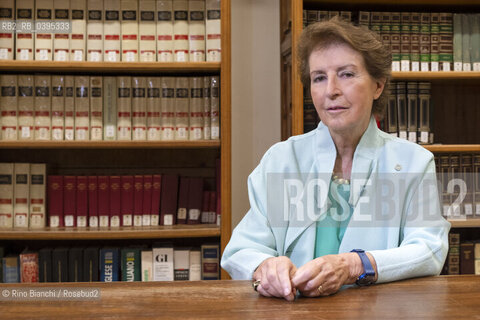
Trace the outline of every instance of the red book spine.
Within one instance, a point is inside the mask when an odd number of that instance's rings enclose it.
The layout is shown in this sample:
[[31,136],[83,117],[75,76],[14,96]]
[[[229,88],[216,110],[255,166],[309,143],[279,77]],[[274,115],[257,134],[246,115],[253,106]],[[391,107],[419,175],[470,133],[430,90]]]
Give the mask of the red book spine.
[[133,189],[134,185],[134,176],[121,176],[121,206],[122,226],[132,226],[133,209],[134,193]]
[[142,211],[143,217],[142,225],[147,226],[151,225],[151,216],[152,198],[152,194],[153,176],[151,175],[146,175],[144,176],[143,177],[143,207]]
[[28,283],[39,282],[39,275],[38,254],[36,253],[22,253],[19,258],[20,262],[20,266],[21,280],[22,283]]
[[152,192],[151,218],[151,225],[159,225],[160,209],[161,192],[162,188],[162,176],[160,175],[153,175]]
[[121,202],[121,180],[120,176],[110,176],[109,180],[110,182],[110,225],[112,227],[120,227]]
[[188,200],[188,217],[187,224],[198,224],[200,221],[200,217],[202,208],[203,190],[203,178],[191,178],[189,185]]
[[206,191],[203,191],[202,211],[201,214],[201,223],[208,223],[208,219],[210,214],[209,211],[210,207],[210,192],[205,190]]
[[87,227],[88,207],[88,177],[84,176],[77,176],[77,191],[76,189],[77,194],[76,198],[77,208],[77,227]]
[[161,203],[160,216],[160,225],[174,225],[176,222],[177,205],[178,191],[179,179],[178,175],[173,175],[163,175],[162,178]]
[[97,180],[98,184],[98,203],[99,227],[108,227],[110,218],[110,187],[109,176],[99,176]]
[[143,199],[144,185],[143,176],[141,175],[136,175],[134,178],[134,203],[133,216],[134,214],[133,225],[136,226],[142,226],[143,218]]
[[187,220],[188,201],[189,191],[190,178],[184,177],[180,177],[180,181],[178,199],[177,220],[177,224],[186,224]]
[[63,197],[64,197],[63,193],[64,189],[63,180],[63,176],[48,176],[48,197],[49,219],[49,227],[64,227],[63,214]]
[[88,204],[89,226],[91,227],[98,227],[98,180],[97,176],[89,176],[88,179]]
[[210,191],[209,211],[209,218],[207,222],[208,223],[216,223],[217,213],[216,214],[217,200],[217,196],[215,191]]
[[64,225],[67,227],[72,227],[76,226],[76,176],[64,176]]
[[216,202],[216,221],[217,225],[221,225],[220,219],[221,221],[221,159],[219,158],[217,159],[216,160],[216,193],[217,197]]

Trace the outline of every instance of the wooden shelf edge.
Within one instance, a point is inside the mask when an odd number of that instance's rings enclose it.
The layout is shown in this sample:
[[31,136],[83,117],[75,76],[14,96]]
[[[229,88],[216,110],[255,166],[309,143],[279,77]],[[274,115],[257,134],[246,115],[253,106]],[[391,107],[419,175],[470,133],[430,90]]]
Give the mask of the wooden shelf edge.
[[423,147],[430,151],[434,153],[441,153],[472,152],[480,152],[480,144],[461,144],[455,145],[457,144],[447,145],[437,145],[433,144],[435,145],[423,145]]
[[177,238],[220,237],[220,226],[209,224],[201,224],[199,225],[183,225],[167,226],[145,227],[130,227],[108,228],[59,228],[53,229],[48,227],[43,229],[35,230],[0,230],[0,240],[66,240],[119,239],[154,239]]
[[46,149],[50,148],[55,149],[62,149],[66,148],[77,149],[116,149],[120,148],[137,149],[160,148],[178,149],[201,148],[220,148],[220,140],[200,140],[198,141],[0,141],[0,149],[21,149],[25,148],[32,149]]
[[478,5],[478,0],[416,0],[404,0],[395,2],[390,0],[320,0],[304,0],[304,5],[310,6],[327,5],[368,5],[377,5],[400,6],[439,6],[456,5],[454,6]]
[[451,227],[454,228],[475,228],[480,227],[480,219],[475,219],[457,220],[453,220],[449,219],[447,220],[451,223]]
[[480,72],[459,72],[451,71],[449,72],[392,72],[392,80],[422,80],[426,81],[437,80],[447,80],[470,79],[480,79]]

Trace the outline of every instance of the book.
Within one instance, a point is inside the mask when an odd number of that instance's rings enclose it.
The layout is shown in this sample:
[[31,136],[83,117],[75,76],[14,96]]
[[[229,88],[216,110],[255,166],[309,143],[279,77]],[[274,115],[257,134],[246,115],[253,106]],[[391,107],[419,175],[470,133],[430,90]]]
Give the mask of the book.
[[127,76],[117,76],[117,88],[118,92],[117,99],[117,140],[131,140],[131,128],[132,124],[131,119],[132,106],[131,93],[131,77]]
[[90,139],[93,141],[99,141],[103,140],[103,102],[104,100],[102,95],[103,87],[103,77],[99,76],[90,76],[90,102],[89,100],[90,107]]
[[211,62],[217,62],[221,61],[221,5],[220,0],[206,0],[205,4],[206,10],[206,20],[205,24],[206,40],[206,61]]
[[24,75],[20,74],[22,75],[18,75],[18,97],[17,101],[18,119],[18,135],[19,140],[33,140],[34,136],[34,75]]
[[442,71],[451,71],[453,62],[453,13],[440,13],[439,34],[439,58],[441,65]]
[[153,261],[153,276],[154,274],[153,281],[174,281],[174,250],[172,246],[157,247],[155,244],[152,249]]
[[[221,226],[221,216],[222,212],[221,199],[221,192],[222,188],[221,177],[221,159],[217,157],[215,167],[216,173],[215,180],[216,186],[216,190],[215,194],[216,198],[215,210],[216,214],[216,219],[215,219],[217,226]],[[210,202],[212,203],[212,199]]]
[[157,141],[161,140],[161,128],[162,124],[161,111],[161,101],[160,97],[161,77],[148,77],[146,82],[147,86],[147,90],[146,94],[147,96],[146,101],[147,123],[147,140],[152,141]]
[[90,81],[89,76],[75,76],[75,140],[79,140],[82,141],[86,140],[90,140],[90,110],[89,91]]
[[121,250],[121,271],[122,275],[121,277],[122,281],[132,282],[135,281],[142,281],[141,266],[141,250],[138,248],[125,248]]
[[202,275],[202,280],[219,280],[219,269],[220,271],[219,262],[219,246],[216,244],[205,244],[201,246],[201,253]]
[[474,249],[475,269],[475,274],[478,275],[480,274],[480,242],[476,242],[474,245]]
[[52,282],[68,282],[69,273],[68,264],[69,259],[68,258],[68,248],[64,247],[58,247],[53,249],[52,254]]
[[475,274],[475,264],[474,247],[474,243],[472,242],[465,242],[460,244],[460,274]]
[[64,103],[65,117],[64,121],[65,125],[65,137],[64,135],[65,140],[70,141],[74,140],[75,136],[74,124],[75,118],[75,104],[74,89],[75,85],[74,76],[65,76],[65,96]]
[[98,176],[88,176],[88,227],[95,228],[99,226],[98,197]]
[[103,46],[104,50],[104,61],[115,62],[119,62],[121,59],[120,48],[121,50],[121,41],[120,37],[121,33],[120,12],[121,7],[120,4],[120,0],[103,0],[104,8],[104,42]]
[[410,65],[411,59],[410,55],[411,49],[411,12],[401,12],[401,36],[400,57],[400,61],[401,71],[411,71]]
[[[35,49],[35,60],[43,60],[52,61],[53,38],[52,33],[37,32],[35,35],[35,41],[34,45]],[[48,22],[49,20],[53,20],[53,0],[35,0],[36,18],[36,22]]]
[[1,140],[17,140],[18,135],[17,112],[18,105],[17,90],[18,86],[17,75],[12,75],[2,74],[0,77],[0,116],[1,130]]
[[470,54],[472,62],[472,67],[473,71],[480,71],[480,15],[476,14],[468,16],[471,22],[471,29],[470,27],[471,33],[470,39],[471,49],[471,54]]
[[207,219],[207,223],[217,224],[217,226],[220,226],[220,205],[219,207],[220,202],[220,198],[215,191],[210,191],[209,210],[210,215],[208,221]]
[[480,216],[480,155],[476,155],[474,156],[473,157],[473,173],[475,189],[474,198],[474,212],[476,216]]
[[436,12],[431,14],[430,27],[430,71],[440,71],[440,67],[439,60],[440,62],[439,51],[439,46],[440,14]]
[[203,86],[204,84],[203,77],[189,77],[190,93],[190,108],[189,123],[190,121],[189,130],[189,140],[200,140],[204,138],[204,118],[204,101],[203,96],[204,90]]
[[35,140],[51,140],[51,112],[51,96],[50,92],[51,88],[51,75],[35,75],[34,80],[35,88],[34,109],[35,111],[34,116],[34,120]]
[[14,213],[13,220],[14,228],[21,229],[27,229],[29,221],[29,194],[30,184],[29,186],[30,178],[30,164],[26,163],[15,163],[14,168],[14,204]]
[[103,1],[93,0],[87,0],[88,15],[87,26],[87,61],[91,61],[98,62],[103,61],[103,27],[104,23],[103,19],[104,3]]
[[152,226],[154,226],[159,225],[160,221],[160,204],[161,194],[162,176],[160,175],[153,175],[152,190],[152,201],[150,215],[150,221]]
[[52,274],[52,268],[53,270],[52,261],[52,248],[43,248],[39,250],[38,254],[39,266],[39,282],[45,283],[46,282],[51,282],[53,281]]
[[403,139],[407,139],[407,124],[408,126],[407,117],[407,107],[406,86],[406,82],[396,82],[396,91],[397,103],[396,103],[398,115],[397,117],[398,123],[398,130],[399,138]]
[[210,77],[208,76],[204,76],[203,79],[203,121],[204,119],[203,127],[203,131],[204,135],[203,139],[208,140],[212,139],[211,138],[211,119],[210,88]]
[[362,26],[368,27],[370,23],[370,13],[367,11],[359,11],[358,14],[358,24]]
[[99,281],[99,247],[86,247],[83,251],[83,281],[88,282],[94,282]]
[[[386,48],[391,51],[391,13],[389,12],[381,12],[380,15],[381,20],[380,27],[380,35],[383,43]],[[349,21],[351,20],[346,20]]]
[[430,69],[430,32],[431,34],[430,27],[430,13],[423,12],[421,13],[420,32],[420,68],[422,72],[428,72]]
[[122,53],[121,60],[128,62],[135,62],[139,61],[138,56],[138,49],[139,45],[138,36],[139,32],[138,25],[138,0],[121,0],[121,39],[122,39],[121,43]]
[[87,0],[70,0],[71,18],[72,19],[70,47],[70,61],[85,61],[86,39],[87,30],[86,25],[87,27]]
[[142,225],[145,226],[150,226],[151,224],[152,203],[153,183],[153,176],[151,175],[144,175],[143,178],[143,184],[142,207]]
[[[135,175],[134,177],[133,194],[134,192],[133,209],[133,226],[138,227],[143,225],[143,207],[144,185],[144,179],[143,175]],[[150,225],[150,223],[147,224]]]
[[389,83],[386,89],[387,99],[387,111],[386,109],[387,116],[387,132],[393,136],[398,138],[398,128],[397,117],[398,113],[396,103],[396,88],[394,83]]
[[[459,50],[461,51],[461,57],[462,69],[458,71],[472,71],[472,63],[470,54],[471,50],[471,29],[470,31],[471,22],[468,15],[462,13],[461,18],[461,23],[462,25],[460,30],[461,36],[461,45]],[[454,72],[455,70],[455,55],[457,50],[455,40],[457,29],[456,31],[455,21],[454,19],[454,33],[453,37],[454,55]],[[443,36],[443,37],[447,37],[447,35]],[[446,43],[448,39],[445,39]],[[442,40],[442,35],[440,39]],[[454,17],[455,20],[455,14]]]
[[430,100],[431,96],[430,95],[431,84],[428,82],[418,82],[418,93],[419,123],[419,129],[418,142],[421,144],[433,143],[430,138],[431,130],[431,121],[430,117],[431,113]]
[[188,221],[187,219],[188,224],[196,224],[200,223],[200,216],[202,208],[203,190],[203,178],[195,177],[190,179],[188,194]]
[[402,41],[401,40],[402,31],[401,12],[392,12],[391,15],[390,41],[392,56],[392,71],[401,71],[401,52],[402,54],[401,45]]
[[142,250],[141,253],[141,266],[142,270],[141,275],[141,281],[153,281],[153,251],[151,250]]
[[200,250],[196,249],[191,249],[189,252],[189,280],[192,281],[197,281],[201,280],[201,254]]
[[176,222],[178,224],[186,224],[187,219],[188,207],[188,198],[189,187],[191,179],[187,177],[180,177],[178,197],[177,219]]
[[116,81],[116,77],[103,77],[103,125],[104,131],[103,136],[103,140],[116,140],[117,134],[117,96]]
[[200,220],[201,223],[208,223],[210,216],[210,210],[209,212],[210,206],[210,192],[206,190],[204,190],[203,193],[202,208]]
[[448,264],[449,268],[448,269],[448,274],[451,275],[460,274],[460,234],[456,233],[449,233],[449,243]]
[[32,229],[44,228],[46,225],[46,210],[45,206],[46,198],[46,164],[30,164],[30,188],[29,192],[30,200],[30,216],[29,227]]
[[[453,58],[454,64],[453,71],[463,71],[463,62],[462,58],[463,54],[462,51],[463,37],[464,37],[462,29],[463,22],[462,20],[464,15],[466,18],[466,15],[455,13],[453,16],[453,42],[454,52]],[[468,37],[465,35],[465,39]],[[467,42],[468,44],[469,38]]]
[[83,254],[84,256],[83,248],[79,247],[73,247],[68,250],[68,282],[84,282],[83,277],[84,273],[83,268],[84,264],[83,263]]
[[157,42],[157,60],[160,62],[173,62],[173,0],[156,0],[157,20],[156,28]]
[[4,247],[0,247],[0,283],[3,283],[3,258],[5,255],[5,249]]
[[220,80],[218,76],[211,76],[211,88],[210,92],[211,94],[210,98],[211,110],[211,139],[218,140],[220,137]]
[[188,0],[174,0],[173,3],[174,20],[173,21],[173,46],[174,62],[189,62],[189,53],[188,30]]
[[[70,61],[70,36],[68,32],[59,32],[53,34],[53,48],[54,52],[53,57],[54,61]],[[70,2],[62,0],[53,0],[53,15],[55,23],[61,24],[69,21],[70,17]]]
[[19,283],[20,281],[20,277],[19,260],[18,262],[19,257],[17,256],[7,256],[2,258],[3,279],[3,283]]
[[147,84],[146,77],[138,77],[134,76],[131,81],[132,89],[132,140],[146,140],[147,136],[146,125],[147,127],[146,108],[146,88]]
[[77,186],[76,189],[76,220],[77,218],[76,225],[78,227],[86,227],[88,224],[88,176],[77,176],[76,179]]
[[64,139],[64,117],[65,95],[65,77],[62,75],[52,75],[52,95],[51,102],[52,106],[51,113],[51,130],[52,140],[60,141]]
[[161,200],[160,217],[160,225],[172,225],[176,224],[177,205],[178,193],[178,189],[179,179],[178,175],[172,174],[166,174],[162,176]]
[[76,212],[77,208],[76,201],[76,197],[77,193],[76,191],[77,185],[76,176],[63,176],[64,181],[63,186],[64,184],[64,204],[63,208],[64,218],[64,223],[65,227],[72,227],[76,226],[77,219]]
[[52,228],[64,227],[64,177],[56,175],[48,175],[48,208],[49,226]]
[[115,248],[101,248],[100,251],[100,257],[99,261],[100,269],[100,281],[107,282],[120,281],[119,273],[120,269],[119,253],[119,249]]
[[110,176],[109,179],[110,186],[109,195],[110,199],[109,203],[110,213],[110,227],[120,227],[121,211],[121,176]]
[[206,60],[205,55],[205,0],[188,0],[188,26],[189,48],[189,62],[200,62]]
[[157,43],[156,36],[156,0],[139,0],[139,50],[140,54],[139,61],[152,62],[157,61],[156,47]]
[[417,104],[418,100],[418,86],[417,82],[407,82],[407,113],[408,117],[407,126],[408,136],[408,140],[415,143],[417,142],[418,118],[418,109],[419,109]]
[[411,71],[417,72],[421,70],[420,63],[420,39],[421,17],[421,12],[411,12],[411,21],[410,27],[411,25],[410,36],[410,49]]
[[161,135],[161,140],[169,141],[174,140],[175,136],[175,77],[161,77],[161,116],[162,120]]
[[[33,33],[24,30],[21,32],[15,32],[15,60],[34,60],[34,40]],[[25,25],[29,25],[34,26],[35,4],[34,0],[23,0],[21,1],[16,1],[16,19],[19,24],[25,23]]]
[[470,154],[461,154],[460,159],[460,177],[465,183],[466,189],[464,195],[464,199],[462,203],[463,206],[462,211],[467,218],[471,218],[475,212],[473,211],[474,205],[474,189],[473,164],[473,156]]
[[176,77],[175,84],[175,140],[189,140],[189,112],[190,108],[189,103],[190,97],[189,78],[185,77]]
[[109,227],[110,223],[110,185],[109,176],[98,176],[98,209],[99,223],[99,227]]
[[121,206],[122,226],[133,226],[133,219],[134,197],[134,176],[121,176],[121,192],[120,196],[121,202]]
[[25,283],[32,283],[39,282],[39,268],[38,253],[34,253],[27,250],[25,250],[19,255],[20,269],[20,278],[21,276],[20,282]]
[[174,280],[177,281],[182,281],[189,280],[189,274],[190,260],[189,262],[190,254],[190,250],[186,249],[174,249]]

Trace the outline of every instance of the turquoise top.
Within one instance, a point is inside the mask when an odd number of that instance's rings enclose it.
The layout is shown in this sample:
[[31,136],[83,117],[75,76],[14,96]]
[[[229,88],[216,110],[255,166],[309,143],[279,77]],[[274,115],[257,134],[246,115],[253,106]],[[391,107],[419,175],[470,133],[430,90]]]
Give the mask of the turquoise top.
[[353,208],[349,205],[348,201],[350,196],[350,184],[340,184],[336,181],[332,179],[330,183],[330,189],[328,195],[331,205],[327,212],[317,221],[316,236],[314,259],[329,254],[338,254],[341,241],[342,241],[348,223],[353,212]]

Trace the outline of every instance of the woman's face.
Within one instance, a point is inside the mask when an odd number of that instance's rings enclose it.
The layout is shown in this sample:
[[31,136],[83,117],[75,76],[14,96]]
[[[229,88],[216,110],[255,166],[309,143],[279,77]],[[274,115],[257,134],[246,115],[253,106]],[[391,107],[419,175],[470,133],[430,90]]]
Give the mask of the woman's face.
[[334,44],[326,48],[314,50],[310,56],[309,61],[311,84],[311,95],[317,112],[322,122],[329,128],[332,133],[355,135],[361,136],[368,126],[371,114],[373,100],[379,98],[385,83],[375,81],[366,70],[362,55],[345,44]]

